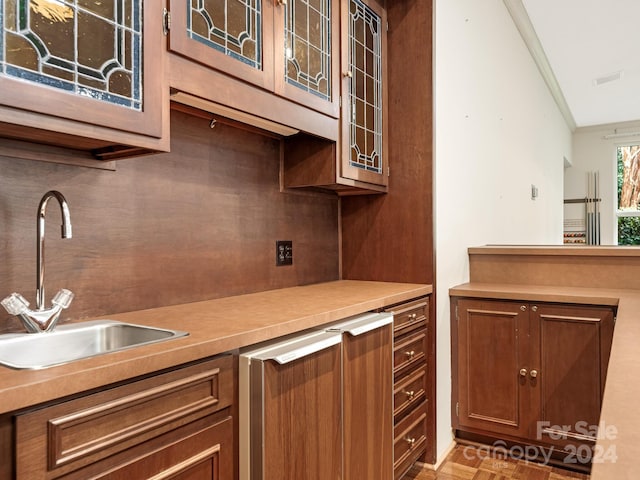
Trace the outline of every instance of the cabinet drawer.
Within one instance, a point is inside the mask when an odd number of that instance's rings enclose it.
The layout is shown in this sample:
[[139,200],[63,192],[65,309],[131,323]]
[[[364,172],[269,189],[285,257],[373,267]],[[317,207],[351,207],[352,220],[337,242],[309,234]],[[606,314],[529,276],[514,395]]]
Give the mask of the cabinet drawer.
[[424,363],[426,356],[426,332],[419,331],[410,335],[398,342],[394,343],[394,375],[397,377],[401,373],[406,371],[416,365]]
[[16,465],[18,478],[32,479],[58,476],[118,454],[196,420],[205,417],[231,405],[234,397],[234,364],[232,355],[225,355],[214,359],[185,367],[23,414],[16,416],[16,438],[19,448]]
[[425,401],[420,405],[414,411],[399,423],[396,426],[394,430],[394,478],[397,480],[413,465],[424,452],[427,444],[426,431],[427,407],[427,402]]
[[424,401],[426,397],[426,369],[420,368],[396,382],[394,390],[394,418],[396,423],[413,409],[412,408]]
[[394,337],[399,337],[412,331],[426,327],[428,320],[428,298],[397,306],[386,310],[394,314]]
[[118,457],[87,466],[64,476],[64,480],[85,480],[89,478],[96,480],[142,479],[167,480],[229,480],[233,478],[233,464],[234,460],[233,445],[233,419],[229,416],[220,419],[214,414],[158,437],[144,445],[139,445],[125,455],[133,460],[120,461]]

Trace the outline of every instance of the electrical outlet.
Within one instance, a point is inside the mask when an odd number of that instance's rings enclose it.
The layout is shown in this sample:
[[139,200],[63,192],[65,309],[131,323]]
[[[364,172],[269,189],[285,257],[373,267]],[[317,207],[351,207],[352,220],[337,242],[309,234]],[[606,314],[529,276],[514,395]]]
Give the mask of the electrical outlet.
[[293,261],[293,256],[292,241],[285,241],[281,240],[276,242],[276,266],[292,265]]

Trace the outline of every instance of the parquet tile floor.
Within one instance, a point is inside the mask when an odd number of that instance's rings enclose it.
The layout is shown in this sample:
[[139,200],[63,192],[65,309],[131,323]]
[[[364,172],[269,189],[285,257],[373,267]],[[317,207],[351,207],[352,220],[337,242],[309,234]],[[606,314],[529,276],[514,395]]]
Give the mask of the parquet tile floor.
[[589,475],[574,472],[552,466],[519,460],[497,458],[493,458],[485,452],[480,451],[471,446],[457,445],[447,457],[445,461],[437,471],[422,469],[416,466],[405,476],[403,480],[507,480],[511,479],[524,480],[589,480]]

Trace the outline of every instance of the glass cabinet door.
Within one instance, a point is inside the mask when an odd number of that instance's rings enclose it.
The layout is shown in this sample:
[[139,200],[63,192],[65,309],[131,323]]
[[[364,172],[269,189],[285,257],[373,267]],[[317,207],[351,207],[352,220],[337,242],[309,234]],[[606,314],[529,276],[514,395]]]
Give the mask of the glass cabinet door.
[[[0,5],[0,103],[9,106],[160,137],[161,108],[158,99],[161,81],[161,63],[155,58],[155,67],[147,58],[158,52],[157,41],[162,33],[144,26],[147,17],[161,21],[160,9],[148,0],[3,0]],[[149,116],[156,116],[156,120],[149,120]]]
[[275,13],[276,20],[275,47],[276,92],[293,100],[338,118],[339,113],[339,84],[338,80],[339,32],[339,2],[330,0],[280,0]]
[[170,0],[171,26],[169,33],[169,49],[174,52],[207,66],[224,72],[269,90],[273,90],[273,11],[272,0]]
[[380,185],[388,185],[388,169],[385,138],[386,124],[385,108],[386,100],[386,77],[385,64],[386,42],[386,17],[383,9],[373,2],[367,4],[360,0],[348,0],[343,3],[343,19],[347,19],[343,34],[342,51],[343,55],[342,114],[342,177]]

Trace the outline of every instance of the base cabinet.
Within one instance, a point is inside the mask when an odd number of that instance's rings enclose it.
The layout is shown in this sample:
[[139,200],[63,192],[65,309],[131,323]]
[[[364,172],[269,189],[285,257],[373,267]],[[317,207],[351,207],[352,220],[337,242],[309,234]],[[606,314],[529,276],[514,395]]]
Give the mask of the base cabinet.
[[235,479],[234,454],[234,424],[233,405],[236,370],[234,356],[224,355],[217,358],[95,393],[17,415],[15,419],[16,445],[16,479],[132,479],[136,478],[208,480],[231,480]]
[[[614,325],[614,309],[609,307],[568,305],[454,298],[452,302],[453,402],[453,424],[458,433],[467,432],[544,446],[562,458],[588,464],[590,460],[584,453],[595,443]],[[579,449],[581,458],[571,458]]]
[[393,355],[394,375],[394,447],[394,480],[400,480],[416,462],[425,455],[428,442],[434,441],[427,436],[427,423],[429,404],[428,392],[430,391],[429,382],[428,356],[429,298],[424,298],[398,305],[388,309],[394,316],[394,351]]

